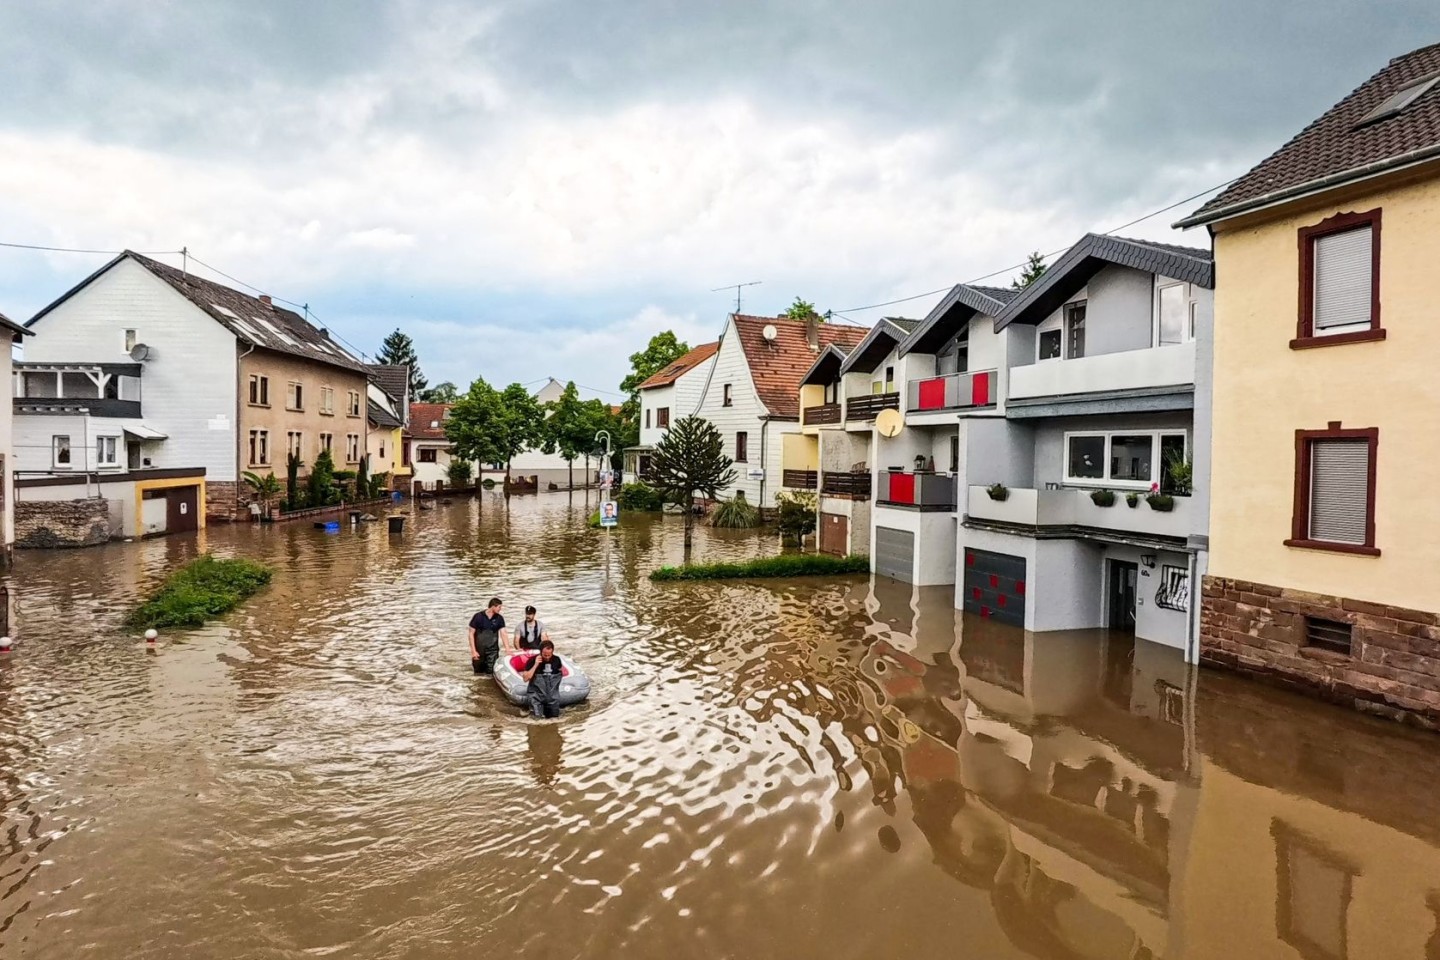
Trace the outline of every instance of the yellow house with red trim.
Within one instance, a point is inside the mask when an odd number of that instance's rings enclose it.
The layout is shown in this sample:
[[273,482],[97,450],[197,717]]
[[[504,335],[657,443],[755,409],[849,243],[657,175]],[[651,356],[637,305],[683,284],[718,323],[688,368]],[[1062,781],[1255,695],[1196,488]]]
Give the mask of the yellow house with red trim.
[[1440,725],[1440,503],[1427,471],[1440,460],[1440,340],[1436,336],[1436,266],[1440,261],[1440,44],[1397,57],[1298,135],[1177,226],[1207,226],[1213,238],[1216,269],[1212,497],[1209,574],[1203,593],[1201,661],[1274,678],[1364,710]]

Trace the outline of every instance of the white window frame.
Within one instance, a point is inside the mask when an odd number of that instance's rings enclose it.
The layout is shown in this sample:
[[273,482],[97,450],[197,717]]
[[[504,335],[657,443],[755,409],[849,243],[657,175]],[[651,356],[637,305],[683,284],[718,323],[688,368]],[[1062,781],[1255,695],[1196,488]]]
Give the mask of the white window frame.
[[304,410],[303,403],[304,398],[303,391],[303,382],[297,381],[288,381],[287,387],[286,404],[286,409],[290,411],[301,412]]
[[124,352],[128,355],[133,349],[138,342],[138,329],[134,328],[126,328],[124,331]]
[[[1079,304],[1087,304],[1087,314],[1086,318],[1088,330],[1088,287],[1083,289],[1066,301],[1049,317],[1036,326],[1035,340],[1033,358],[1037,363],[1084,359],[1088,354],[1073,358],[1068,357],[1069,339],[1069,332],[1067,328],[1067,312],[1070,307]],[[1056,357],[1042,358],[1040,354],[1041,337],[1042,333],[1058,331],[1060,335],[1060,352]]]
[[1152,319],[1152,347],[1162,346],[1160,341],[1161,327],[1161,290],[1179,286],[1185,288],[1186,313],[1182,327],[1182,337],[1179,344],[1165,344],[1169,345],[1181,345],[1193,342],[1198,300],[1195,285],[1188,282],[1156,275],[1153,292]]
[[[1099,431],[1067,431],[1063,434],[1061,453],[1063,482],[1067,486],[1149,491],[1154,483],[1160,483],[1164,466],[1160,459],[1162,437],[1179,436],[1184,437],[1184,455],[1187,461],[1192,457],[1190,428],[1162,428],[1158,429],[1119,429]],[[1137,480],[1113,479],[1109,476],[1113,437],[1126,437],[1150,436],[1152,445],[1151,456],[1152,476],[1150,480]],[[1070,463],[1069,448],[1072,438],[1091,438],[1104,437],[1103,468],[1105,475],[1099,478],[1076,477],[1069,475]]]
[[[52,465],[53,469],[65,470],[74,469],[74,461],[75,449],[70,435],[52,435]],[[62,440],[69,457],[69,462],[62,463],[58,457]]]
[[359,417],[361,414],[360,392],[351,390],[353,391],[348,391],[348,400],[349,404],[348,415],[352,417]]
[[[123,446],[120,437],[112,435],[96,435],[96,467],[101,468],[116,468],[120,466],[119,453]],[[109,458],[105,456],[108,440]]]

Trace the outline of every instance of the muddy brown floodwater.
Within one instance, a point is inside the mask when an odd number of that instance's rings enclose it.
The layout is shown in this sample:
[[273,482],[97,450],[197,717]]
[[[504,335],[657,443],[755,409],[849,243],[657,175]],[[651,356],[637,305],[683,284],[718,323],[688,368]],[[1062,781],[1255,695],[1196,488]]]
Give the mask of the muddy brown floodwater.
[[[549,496],[451,505],[411,517],[412,529],[393,541],[379,524],[329,535],[306,527],[213,529],[200,535],[75,552],[22,554],[13,576],[20,648],[0,662],[0,958],[248,958],[673,957],[1440,958],[1440,740],[1182,664],[1174,652],[1106,633],[1032,636],[959,617],[947,592],[865,579],[653,586],[643,574],[680,554],[680,522],[629,517],[610,542],[584,525],[585,504]],[[470,612],[495,592],[513,617],[534,601],[561,647],[592,673],[595,700],[555,722],[529,722],[468,669],[462,631]],[[222,624],[167,638],[154,652],[117,630],[118,619],[140,590],[199,549],[258,556],[278,568],[273,586]],[[700,556],[741,556],[771,548],[761,537],[704,533]]]

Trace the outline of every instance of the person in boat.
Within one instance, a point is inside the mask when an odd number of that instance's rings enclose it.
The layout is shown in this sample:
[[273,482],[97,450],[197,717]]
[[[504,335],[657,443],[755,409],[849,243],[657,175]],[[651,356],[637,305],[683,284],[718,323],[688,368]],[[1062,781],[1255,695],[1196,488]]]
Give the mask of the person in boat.
[[544,622],[538,620],[536,608],[532,605],[527,605],[525,609],[525,618],[515,631],[515,638],[520,652],[535,653],[539,651],[542,641],[550,639]]
[[520,676],[528,683],[529,701],[532,714],[535,718],[557,718],[562,714],[558,698],[564,670],[562,661],[554,652],[554,644],[546,638],[540,644],[538,652],[528,659]]
[[468,638],[473,670],[475,674],[492,674],[503,643],[508,648],[509,644],[505,621],[502,614],[502,601],[498,598],[492,598],[484,611],[476,612],[469,623]]

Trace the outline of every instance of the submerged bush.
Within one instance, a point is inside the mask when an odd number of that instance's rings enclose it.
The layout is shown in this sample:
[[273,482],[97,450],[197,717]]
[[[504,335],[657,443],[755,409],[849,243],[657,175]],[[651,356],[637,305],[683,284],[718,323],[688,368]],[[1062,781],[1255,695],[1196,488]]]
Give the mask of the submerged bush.
[[648,512],[657,512],[662,510],[664,506],[664,496],[659,492],[645,483],[625,483],[621,488],[616,499],[622,509],[633,511]]
[[798,490],[796,491],[782,491],[776,495],[778,525],[782,534],[794,541],[801,541],[807,535],[815,531],[817,524],[817,497],[815,492]]
[[661,567],[650,574],[650,579],[657,582],[691,580],[710,580],[854,574],[870,572],[870,562],[868,557],[860,555],[841,557],[823,554],[784,554],[735,563],[704,564],[681,567]]
[[248,558],[218,559],[210,554],[205,554],[181,567],[169,576],[152,596],[127,616],[126,626],[133,629],[173,627],[197,627],[230,611],[271,581],[272,569]]
[[737,491],[733,499],[722,501],[714,508],[710,520],[713,527],[735,529],[757,527],[760,521],[759,511],[746,500],[743,491]]

